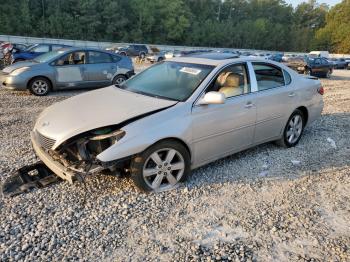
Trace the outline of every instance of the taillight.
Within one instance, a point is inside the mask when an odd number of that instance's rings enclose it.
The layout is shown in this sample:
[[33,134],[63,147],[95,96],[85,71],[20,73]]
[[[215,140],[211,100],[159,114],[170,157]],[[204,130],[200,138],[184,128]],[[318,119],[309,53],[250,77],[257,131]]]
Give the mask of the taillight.
[[325,94],[324,93],[324,89],[321,85],[321,87],[317,89],[317,92],[321,95]]

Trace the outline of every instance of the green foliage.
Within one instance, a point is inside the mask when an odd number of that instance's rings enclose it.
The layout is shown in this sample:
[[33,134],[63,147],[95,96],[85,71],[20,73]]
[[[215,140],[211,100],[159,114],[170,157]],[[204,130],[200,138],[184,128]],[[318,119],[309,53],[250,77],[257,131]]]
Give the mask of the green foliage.
[[350,0],[344,0],[329,11],[326,18],[326,22],[325,26],[317,31],[316,35],[315,44],[319,49],[323,49],[338,53],[350,53]]
[[294,9],[282,0],[132,0],[1,0],[0,11],[0,34],[8,34],[30,36],[121,42],[133,42],[218,47],[250,48],[259,49],[293,51],[308,51],[312,48],[323,49],[329,49],[333,51],[349,51],[350,24],[350,0],[344,0],[342,4],[336,6],[331,10],[325,5],[319,5],[313,0],[303,3]]

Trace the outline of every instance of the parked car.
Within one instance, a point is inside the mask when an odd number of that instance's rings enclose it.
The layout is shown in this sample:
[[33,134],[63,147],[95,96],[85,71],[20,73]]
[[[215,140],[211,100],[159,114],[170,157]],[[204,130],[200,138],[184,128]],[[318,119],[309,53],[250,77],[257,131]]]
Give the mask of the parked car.
[[161,51],[159,52],[154,53],[150,54],[149,53],[146,57],[146,60],[152,63],[159,62],[160,62],[166,59],[165,55],[165,51]]
[[299,141],[305,128],[321,115],[323,107],[323,89],[320,82],[317,78],[299,75],[294,71],[279,63],[258,59],[240,58],[224,60],[216,60],[188,57],[180,57],[155,64],[117,87],[113,86],[72,97],[49,107],[39,116],[31,134],[32,145],[37,155],[52,171],[63,179],[72,182],[82,174],[97,174],[101,172],[114,174],[129,173],[137,186],[143,190],[156,192],[173,188],[189,174],[191,170],[221,158],[262,143],[274,141],[285,147],[294,147]]
[[346,69],[348,65],[348,62],[343,58],[332,58],[327,60],[332,63],[335,69]]
[[118,53],[118,54],[126,56],[137,56],[143,59],[143,57],[144,59],[149,52],[148,49],[146,45],[142,45],[134,44],[135,45],[131,45],[124,47],[119,48]]
[[15,52],[22,52],[26,50],[27,48],[28,50],[29,45],[20,43],[12,43],[14,51]]
[[268,59],[274,61],[278,62],[282,62],[284,60],[282,59],[284,54],[280,53],[276,53],[271,55],[270,55]]
[[306,64],[304,68],[304,73],[308,75],[311,75],[320,77],[324,77],[329,78],[330,76],[333,72],[333,65],[330,63],[329,63],[327,59],[323,58],[308,58],[306,59],[305,60]]
[[327,51],[311,51],[308,56],[313,58],[320,57],[325,58],[329,58],[329,52]]
[[19,50],[16,52],[12,54],[12,63],[16,63],[22,61],[35,59],[38,56],[48,52],[57,50],[66,47],[70,47],[66,45],[56,44],[48,44],[42,43],[44,44],[35,44],[31,46],[24,50]]
[[0,84],[5,88],[17,90],[24,90],[28,89],[33,94],[39,96],[47,95],[52,90],[63,90],[71,88],[96,88],[108,86],[112,84],[120,84],[134,74],[133,66],[130,58],[101,50],[84,48],[63,48],[63,49],[52,51],[37,57],[30,61],[19,62],[7,67],[3,69],[0,75]]

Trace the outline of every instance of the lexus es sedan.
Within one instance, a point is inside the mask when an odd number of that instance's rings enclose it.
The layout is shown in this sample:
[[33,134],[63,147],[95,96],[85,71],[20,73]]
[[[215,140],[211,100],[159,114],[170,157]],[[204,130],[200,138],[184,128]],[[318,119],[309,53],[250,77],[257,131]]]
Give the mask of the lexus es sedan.
[[33,94],[39,96],[47,95],[52,90],[64,90],[72,88],[96,88],[109,86],[112,84],[120,84],[134,74],[134,70],[131,59],[127,57],[97,49],[83,48],[65,48],[49,52],[30,60],[16,63],[3,69],[0,73],[0,86],[10,89],[17,90],[28,90]]
[[238,58],[221,60],[187,57],[180,57],[158,63],[120,84],[82,94],[52,105],[43,111],[38,118],[31,135],[34,150],[41,160],[57,175],[70,182],[80,178],[82,174],[88,175],[103,172],[114,174],[129,173],[137,186],[144,191],[160,191],[174,188],[194,169],[218,159],[262,143],[274,141],[285,147],[294,147],[299,141],[305,128],[319,117],[323,108],[323,89],[317,78],[300,75],[280,63],[253,58]]

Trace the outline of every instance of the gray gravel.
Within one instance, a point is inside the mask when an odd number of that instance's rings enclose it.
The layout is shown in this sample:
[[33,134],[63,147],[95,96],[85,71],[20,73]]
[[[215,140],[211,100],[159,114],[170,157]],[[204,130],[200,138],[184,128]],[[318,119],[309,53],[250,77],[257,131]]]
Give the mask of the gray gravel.
[[[321,119],[307,129],[297,148],[283,149],[271,144],[266,144],[220,160],[194,171],[187,182],[176,190],[155,194],[139,193],[128,178],[117,179],[100,175],[88,178],[85,185],[62,183],[13,198],[0,200],[0,261],[63,261],[68,260],[91,261],[306,261],[350,261],[350,71],[336,71],[331,80],[322,80],[325,88],[325,108]],[[37,160],[30,145],[29,133],[39,112],[49,105],[79,92],[54,93],[48,97],[35,97],[28,94],[0,90],[0,180],[4,179],[13,170]],[[332,139],[336,146],[329,142],[328,138]]]

